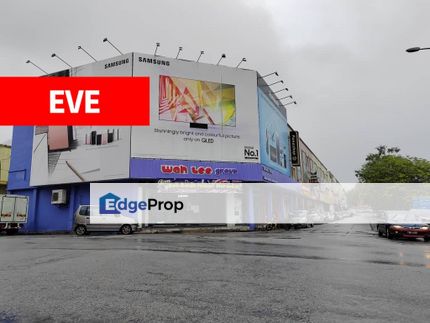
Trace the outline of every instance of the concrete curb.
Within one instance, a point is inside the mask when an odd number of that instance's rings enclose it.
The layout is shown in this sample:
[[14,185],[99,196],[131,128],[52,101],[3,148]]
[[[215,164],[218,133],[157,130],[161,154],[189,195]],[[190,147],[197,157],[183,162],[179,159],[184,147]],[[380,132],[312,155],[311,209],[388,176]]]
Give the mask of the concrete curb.
[[162,228],[144,228],[134,233],[135,234],[146,234],[169,233],[184,233],[182,234],[191,233],[205,233],[228,232],[246,232],[250,231],[248,226],[242,226],[228,227],[223,226],[219,227],[184,227]]

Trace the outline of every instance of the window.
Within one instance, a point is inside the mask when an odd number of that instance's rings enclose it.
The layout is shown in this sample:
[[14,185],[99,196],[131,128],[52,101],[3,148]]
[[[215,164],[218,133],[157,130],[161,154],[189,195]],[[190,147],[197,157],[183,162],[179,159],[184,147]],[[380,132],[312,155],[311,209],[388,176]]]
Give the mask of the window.
[[82,215],[88,216],[89,214],[89,206],[81,206],[80,211],[79,209],[79,214]]

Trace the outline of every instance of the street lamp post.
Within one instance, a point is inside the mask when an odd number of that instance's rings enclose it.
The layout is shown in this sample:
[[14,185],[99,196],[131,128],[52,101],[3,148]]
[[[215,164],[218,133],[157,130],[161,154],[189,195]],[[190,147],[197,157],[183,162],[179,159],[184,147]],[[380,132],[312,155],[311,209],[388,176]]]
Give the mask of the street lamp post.
[[26,63],[29,64],[33,65],[34,66],[41,71],[47,75],[48,73],[43,69],[39,66],[34,63],[30,60],[27,60]]
[[81,50],[94,60],[96,62],[98,61],[86,50],[81,46],[78,46],[78,50]]
[[182,45],[181,47],[180,45],[177,53],[176,58],[177,59],[178,59],[180,54],[183,49]]
[[298,103],[295,101],[291,101],[293,102],[290,102],[286,104],[282,105],[285,107],[292,104],[296,105]]
[[226,58],[226,54],[223,53],[220,58],[216,65],[218,66],[220,64],[221,60]]
[[406,52],[411,53],[417,52],[423,50],[430,50],[430,47],[420,48],[422,47],[414,47],[406,49]]
[[73,67],[63,59],[57,54],[56,53],[52,53],[51,56],[52,58],[56,58],[58,59],[71,68]]
[[106,42],[112,46],[115,50],[119,52],[120,55],[124,55],[123,54],[111,41],[110,42],[106,36],[103,40],[103,42]]
[[196,62],[200,62],[199,61],[201,57],[205,52],[203,51],[204,50],[200,51],[200,54]]
[[246,58],[242,58],[242,60],[237,64],[236,68],[240,68],[239,67],[242,63],[247,61]]

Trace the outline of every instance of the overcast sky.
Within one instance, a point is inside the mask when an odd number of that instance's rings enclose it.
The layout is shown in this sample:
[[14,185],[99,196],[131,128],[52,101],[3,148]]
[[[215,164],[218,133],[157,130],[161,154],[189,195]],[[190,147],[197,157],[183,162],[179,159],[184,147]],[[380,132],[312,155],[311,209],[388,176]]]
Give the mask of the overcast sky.
[[[355,181],[354,170],[360,168],[366,154],[379,144],[395,145],[401,147],[404,153],[429,159],[430,117],[429,101],[430,91],[430,51],[413,54],[405,54],[405,48],[413,46],[430,46],[430,0],[281,0],[277,1],[189,0],[120,0],[37,0],[0,0],[0,75],[38,75],[38,71],[24,62],[29,58],[51,72],[65,68],[59,61],[51,58],[50,54],[54,51],[74,66],[91,62],[84,54],[76,50],[80,44],[99,59],[116,55],[112,48],[101,42],[106,35],[124,52],[134,51],[152,53],[156,42],[161,42],[160,55],[175,56],[179,45],[184,47],[183,58],[196,59],[201,49],[207,51],[201,61],[215,63],[223,52],[227,53],[226,65],[235,66],[243,56],[248,60],[246,67],[265,73],[278,71],[299,103],[288,110],[289,123],[300,132],[301,136],[329,169],[343,182]],[[0,143],[10,141],[11,127],[0,127]]]

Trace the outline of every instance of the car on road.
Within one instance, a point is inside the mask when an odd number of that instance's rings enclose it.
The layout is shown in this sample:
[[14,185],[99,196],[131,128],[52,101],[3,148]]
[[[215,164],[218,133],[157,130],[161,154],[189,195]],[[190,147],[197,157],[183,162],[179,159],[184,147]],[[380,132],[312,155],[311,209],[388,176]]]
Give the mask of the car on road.
[[389,239],[408,238],[423,238],[425,242],[430,242],[430,229],[429,225],[425,224],[390,224],[387,223],[383,224],[377,224],[377,231],[380,237],[384,236]]
[[109,217],[103,217],[103,215],[100,215],[97,208],[89,205],[80,205],[75,213],[75,220],[74,231],[78,236],[82,236],[87,234],[90,232],[119,232],[125,235],[131,234],[138,230],[138,225],[126,217],[113,216]]
[[310,220],[308,216],[308,211],[306,210],[295,210],[290,212],[289,217],[289,221],[293,228],[296,229],[313,227],[313,223],[310,223]]
[[323,223],[324,216],[324,212],[323,211],[315,210],[309,210],[307,214],[307,219],[311,224],[318,223]]

